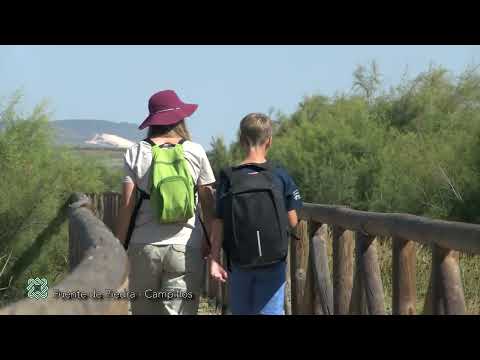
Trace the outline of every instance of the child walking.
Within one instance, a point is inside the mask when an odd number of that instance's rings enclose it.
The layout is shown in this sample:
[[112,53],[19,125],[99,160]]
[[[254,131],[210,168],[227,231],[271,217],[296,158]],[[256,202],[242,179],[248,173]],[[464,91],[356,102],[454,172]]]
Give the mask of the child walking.
[[[272,121],[268,116],[258,113],[252,113],[243,118],[240,125],[240,143],[245,153],[245,158],[239,165],[226,168],[221,172],[216,194],[216,217],[212,226],[212,239],[210,274],[215,280],[223,282],[229,280],[229,300],[232,315],[283,315],[286,269],[286,257],[288,252],[289,230],[298,224],[297,211],[302,207],[302,200],[298,189],[293,180],[283,168],[275,166],[267,160],[267,154],[272,144]],[[220,250],[222,246],[228,258],[227,270],[220,265]]]

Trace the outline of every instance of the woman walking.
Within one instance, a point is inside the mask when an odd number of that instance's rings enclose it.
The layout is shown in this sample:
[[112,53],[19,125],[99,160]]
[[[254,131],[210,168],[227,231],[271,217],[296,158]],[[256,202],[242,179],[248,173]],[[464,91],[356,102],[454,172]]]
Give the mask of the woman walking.
[[[205,232],[199,220],[197,208],[199,199],[206,223],[208,233],[214,209],[214,200],[210,186],[216,181],[205,151],[201,145],[192,141],[184,120],[195,112],[197,105],[183,103],[173,90],[165,90],[155,94],[148,100],[149,115],[139,127],[141,129],[148,127],[148,137],[128,149],[124,158],[125,176],[123,182],[122,199],[116,236],[128,247],[127,251],[130,263],[129,288],[138,295],[132,302],[132,314],[180,314],[193,315],[197,313],[204,275],[205,263],[204,257],[208,254]],[[128,228],[133,214],[135,219]]]

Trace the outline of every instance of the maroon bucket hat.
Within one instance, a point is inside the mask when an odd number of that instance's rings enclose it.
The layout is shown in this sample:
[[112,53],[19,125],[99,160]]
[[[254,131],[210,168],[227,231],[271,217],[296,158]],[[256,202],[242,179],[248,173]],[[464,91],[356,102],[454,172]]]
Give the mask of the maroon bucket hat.
[[173,90],[166,90],[155,93],[149,100],[148,106],[149,110],[149,115],[142,123],[139,127],[140,130],[148,126],[157,125],[173,125],[190,116],[194,113],[198,106],[197,104],[189,104],[182,102]]

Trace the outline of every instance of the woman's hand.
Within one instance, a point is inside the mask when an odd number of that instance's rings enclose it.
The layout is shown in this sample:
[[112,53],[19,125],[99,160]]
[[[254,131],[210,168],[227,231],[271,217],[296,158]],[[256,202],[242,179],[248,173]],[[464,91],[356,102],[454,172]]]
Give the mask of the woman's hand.
[[222,282],[226,282],[228,275],[226,271],[224,269],[216,260],[212,258],[211,260],[210,267],[210,275],[214,280]]

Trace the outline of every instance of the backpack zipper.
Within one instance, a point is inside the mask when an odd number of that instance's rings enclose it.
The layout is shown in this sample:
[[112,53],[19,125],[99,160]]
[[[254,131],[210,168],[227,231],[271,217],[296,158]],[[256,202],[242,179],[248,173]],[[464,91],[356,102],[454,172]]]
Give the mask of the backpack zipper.
[[262,257],[261,243],[260,238],[260,233],[258,229],[257,232],[257,240],[258,248],[259,256]]

